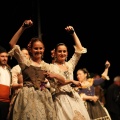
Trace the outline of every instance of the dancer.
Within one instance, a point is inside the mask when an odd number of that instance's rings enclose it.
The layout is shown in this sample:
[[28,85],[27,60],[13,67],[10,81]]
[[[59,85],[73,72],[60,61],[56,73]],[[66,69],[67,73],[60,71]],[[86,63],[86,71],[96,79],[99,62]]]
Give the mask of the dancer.
[[[68,57],[68,53],[67,46],[63,43],[59,43],[56,47],[54,53],[54,55],[52,52],[52,56],[53,54],[55,58],[54,60],[56,60],[51,64],[51,68],[52,72],[54,72],[63,76],[66,80],[66,81],[64,85],[59,83],[59,81],[57,80],[53,82],[49,81],[51,82],[51,87],[53,87],[55,91],[52,93],[55,106],[55,107],[57,114],[57,119],[55,120],[90,120],[88,113],[86,109],[82,100],[77,92],[71,87],[71,83],[75,82],[73,76],[73,72],[82,54],[87,52],[87,50],[82,46],[78,37],[73,27],[72,26],[68,26],[64,29],[73,37],[75,44],[74,49],[75,47],[75,51],[72,57],[69,61],[66,61],[67,57]],[[80,84],[77,80],[75,84],[79,86]]]
[[[12,76],[12,84],[11,82],[12,94],[10,103],[9,112],[7,118],[9,120],[12,107],[12,106],[17,95],[20,90],[21,87],[22,89],[23,85],[23,80],[20,78],[22,77],[21,73],[21,69],[19,65],[20,64],[14,66],[14,68],[13,66],[11,70]],[[26,48],[22,48],[21,50],[24,55],[27,59],[30,59],[30,56],[28,50]]]
[[[11,70],[12,74],[12,82],[11,87],[15,90],[19,90],[17,89],[23,87],[23,82],[22,84],[19,80],[19,78],[21,74],[21,69],[19,65],[15,65]],[[29,59],[30,59],[30,56],[28,50],[26,48],[22,48],[21,51],[26,58]]]
[[[101,84],[96,86],[95,87],[95,95],[99,97],[99,100],[104,107],[105,104],[105,91],[103,87],[102,89],[102,84],[105,84],[104,83],[104,82]],[[100,78],[101,76],[99,74],[95,73],[93,76],[94,79]]]
[[100,84],[104,82],[104,80],[107,80],[105,79],[109,80],[108,74],[108,70],[110,66],[109,60],[108,62],[107,60],[105,64],[107,65],[107,66],[102,74],[101,78],[96,79],[92,78],[89,78],[89,73],[86,68],[80,69],[77,71],[77,77],[78,81],[82,84],[81,85],[78,89],[78,92],[81,97],[83,100],[88,111],[90,118],[90,119],[95,120],[99,119],[106,120],[111,120],[110,115],[109,115],[107,110],[106,109],[101,103],[99,100],[99,97],[95,95],[95,91],[94,86],[100,85]]
[[14,35],[10,41],[9,43],[12,49],[9,53],[10,56],[14,56],[17,60],[21,68],[23,79],[23,86],[20,90],[14,102],[13,107],[11,113],[10,119],[15,120],[28,120],[26,119],[35,120],[56,120],[56,114],[55,110],[54,105],[50,91],[45,87],[45,78],[49,79],[56,78],[60,83],[64,83],[64,81],[65,81],[63,77],[57,74],[46,71],[49,69],[49,64],[45,62],[42,59],[44,52],[45,48],[43,43],[41,39],[34,37],[36,38],[32,38],[28,46],[29,48],[30,55],[30,59],[27,59],[23,54],[20,49],[20,46],[16,45],[17,42],[20,37],[24,31],[26,29],[32,26],[33,24],[32,20],[25,20],[21,27],[18,30]]

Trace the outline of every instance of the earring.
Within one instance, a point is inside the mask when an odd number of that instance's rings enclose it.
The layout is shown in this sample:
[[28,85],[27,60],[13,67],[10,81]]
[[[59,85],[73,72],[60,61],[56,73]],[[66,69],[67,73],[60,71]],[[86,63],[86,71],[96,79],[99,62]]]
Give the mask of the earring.
[[45,58],[44,57],[44,55],[42,53],[41,59]]
[[66,62],[67,60],[67,56],[65,60]]

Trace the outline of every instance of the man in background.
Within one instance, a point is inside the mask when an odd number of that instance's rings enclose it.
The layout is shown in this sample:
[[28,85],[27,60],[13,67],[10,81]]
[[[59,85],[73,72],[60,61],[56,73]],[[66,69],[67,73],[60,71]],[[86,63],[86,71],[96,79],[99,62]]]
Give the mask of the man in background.
[[7,118],[8,113],[9,109],[10,100],[11,88],[10,90],[11,78],[11,74],[9,66],[7,65],[8,59],[8,54],[6,50],[6,49],[1,46],[0,47],[0,120],[6,120]]
[[106,107],[110,115],[112,120],[120,120],[120,76],[119,75],[115,77],[114,76],[114,81],[113,82],[108,88],[106,92]]

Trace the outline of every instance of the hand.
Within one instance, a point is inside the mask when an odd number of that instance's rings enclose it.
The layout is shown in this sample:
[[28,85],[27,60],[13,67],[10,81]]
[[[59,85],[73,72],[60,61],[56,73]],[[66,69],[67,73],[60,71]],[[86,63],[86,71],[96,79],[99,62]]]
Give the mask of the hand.
[[31,27],[33,24],[32,20],[25,20],[22,25],[22,27],[27,28]]
[[75,87],[80,87],[81,85],[82,84],[78,81],[74,80],[71,82],[75,85],[77,86]]
[[93,96],[93,97],[92,101],[96,102],[99,98],[98,96]]
[[52,73],[47,71],[47,72],[44,73],[44,75],[45,75],[47,79],[54,78],[55,78],[55,73]]
[[111,62],[107,61],[105,63],[105,68],[109,68],[110,67],[110,63]]
[[68,26],[64,29],[70,34],[73,34],[74,32],[74,28],[72,26]]

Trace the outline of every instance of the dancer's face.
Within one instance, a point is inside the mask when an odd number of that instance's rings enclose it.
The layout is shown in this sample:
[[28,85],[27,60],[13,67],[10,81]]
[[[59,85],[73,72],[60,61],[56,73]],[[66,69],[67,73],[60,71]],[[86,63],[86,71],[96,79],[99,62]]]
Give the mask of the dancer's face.
[[55,54],[57,62],[65,62],[66,59],[68,55],[68,52],[66,46],[62,45],[61,45],[59,46],[58,46],[56,51]]
[[32,46],[31,51],[33,58],[38,59],[42,59],[44,51],[44,46],[42,42],[38,41],[37,41],[35,42],[34,42]]
[[24,49],[23,48],[22,52],[27,59],[31,58],[30,57],[28,50]]
[[86,80],[87,76],[88,75],[81,70],[78,70],[77,73],[77,78],[80,82],[84,82],[82,81]]

